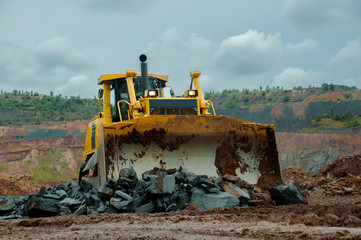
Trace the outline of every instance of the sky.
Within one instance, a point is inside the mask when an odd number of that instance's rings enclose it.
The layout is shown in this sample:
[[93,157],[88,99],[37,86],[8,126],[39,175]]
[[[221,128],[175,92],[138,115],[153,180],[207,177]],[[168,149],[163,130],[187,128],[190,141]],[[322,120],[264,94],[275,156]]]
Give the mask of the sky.
[[194,70],[201,71],[200,81],[203,91],[221,91],[225,89],[255,89],[276,86],[291,89],[296,86],[320,86],[324,83],[361,87],[361,0],[278,0],[272,1],[264,0],[99,0],[0,0],[0,89],[9,92],[14,90],[35,91],[45,95],[53,91],[55,95],[69,96],[94,97],[98,90],[97,79],[101,74],[125,73],[127,69],[140,71],[139,54],[147,54],[149,73],[169,75],[169,84],[178,96],[190,87],[190,79],[189,72]]

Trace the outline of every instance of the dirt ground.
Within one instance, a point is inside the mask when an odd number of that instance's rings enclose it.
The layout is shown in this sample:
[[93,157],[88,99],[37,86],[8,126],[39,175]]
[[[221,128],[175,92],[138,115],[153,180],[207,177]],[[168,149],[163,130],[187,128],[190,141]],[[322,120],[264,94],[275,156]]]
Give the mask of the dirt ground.
[[[43,218],[21,219],[4,220],[0,221],[0,239],[361,239],[361,155],[350,157],[344,157],[329,165],[315,174],[304,173],[300,168],[291,168],[283,169],[282,173],[284,182],[298,182],[307,196],[306,204],[277,206],[271,204],[249,207],[220,208],[209,210],[185,210],[178,212],[143,214],[109,214],[76,216],[71,215]],[[40,184],[49,187],[62,182],[43,181],[39,183],[28,177],[10,178],[0,175],[0,192],[4,195],[20,195],[26,192],[36,192]]]
[[211,210],[187,210],[176,212],[145,214],[108,214],[81,216],[70,215],[45,218],[23,219],[6,220],[0,221],[0,239],[361,239],[361,196],[330,196],[319,198],[308,198],[308,204],[281,206],[261,206],[244,208],[240,207],[228,208],[219,208]]

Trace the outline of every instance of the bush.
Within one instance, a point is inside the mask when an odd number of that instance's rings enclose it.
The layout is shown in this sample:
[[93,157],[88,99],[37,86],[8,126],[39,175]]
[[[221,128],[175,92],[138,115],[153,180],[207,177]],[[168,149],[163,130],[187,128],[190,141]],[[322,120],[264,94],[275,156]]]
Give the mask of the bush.
[[230,101],[226,103],[225,106],[227,109],[230,109],[235,107],[234,103]]
[[286,103],[290,101],[290,97],[287,95],[285,95],[282,100],[283,103]]
[[348,128],[352,128],[356,127],[360,125],[357,120],[358,119],[354,118],[347,123],[346,124],[345,126]]
[[315,117],[316,122],[320,122],[322,118],[320,114],[316,114]]

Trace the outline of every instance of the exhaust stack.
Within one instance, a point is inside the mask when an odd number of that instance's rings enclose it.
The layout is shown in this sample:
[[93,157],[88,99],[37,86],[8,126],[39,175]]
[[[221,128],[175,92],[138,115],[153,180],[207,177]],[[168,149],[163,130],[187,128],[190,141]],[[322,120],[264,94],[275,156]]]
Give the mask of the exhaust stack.
[[142,90],[143,96],[145,96],[145,92],[148,88],[148,75],[147,64],[146,62],[147,58],[145,54],[141,54],[143,55],[140,55],[139,59],[141,62],[141,74]]

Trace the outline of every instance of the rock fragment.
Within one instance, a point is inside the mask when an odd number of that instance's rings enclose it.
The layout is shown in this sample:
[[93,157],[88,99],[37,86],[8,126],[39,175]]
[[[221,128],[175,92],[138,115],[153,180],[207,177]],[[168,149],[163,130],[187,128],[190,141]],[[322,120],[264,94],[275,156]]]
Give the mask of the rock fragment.
[[214,193],[206,193],[204,189],[194,188],[192,192],[192,197],[190,202],[196,204],[199,210],[210,209],[216,208],[219,207],[231,207],[238,206],[239,204],[239,199],[231,194],[227,192],[220,192],[216,194]]
[[172,194],[175,190],[175,176],[173,175],[167,175],[162,178],[162,193],[167,193]]
[[38,197],[39,196],[32,196],[34,197],[30,198],[28,203],[27,204],[27,209],[25,215],[31,217],[43,217],[56,216],[58,213],[59,209],[58,205],[58,201],[54,199]]
[[[19,216],[39,217],[72,214],[80,215],[108,213],[114,214],[127,212],[144,213],[178,211],[191,206],[200,210],[221,207],[245,206],[261,204],[268,193],[241,180],[235,176],[215,177],[209,178],[205,175],[196,175],[186,169],[166,169],[155,168],[142,174],[142,179],[138,180],[134,169],[130,167],[120,171],[120,179],[109,179],[106,184],[98,189],[94,188],[90,183],[84,180],[78,183],[74,181],[48,189],[42,188],[38,193],[22,197],[0,197],[0,219],[15,218]],[[295,186],[285,186],[279,185],[274,191],[279,190],[280,196],[287,195],[287,204],[293,201],[289,200],[293,195],[288,192],[294,190]],[[274,193],[273,197],[278,204],[285,204],[280,200],[276,200],[278,194]]]
[[145,204],[139,207],[135,208],[134,212],[137,213],[150,213],[154,211],[155,209],[155,207],[153,203],[151,202],[146,204]]
[[272,188],[269,191],[273,200],[275,201],[276,205],[284,205],[299,204],[303,203],[304,199],[301,188],[300,187],[297,183],[290,183],[286,184],[282,184]]

